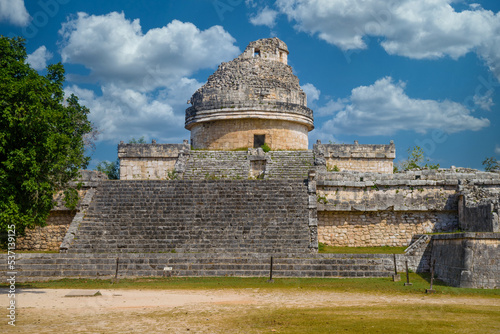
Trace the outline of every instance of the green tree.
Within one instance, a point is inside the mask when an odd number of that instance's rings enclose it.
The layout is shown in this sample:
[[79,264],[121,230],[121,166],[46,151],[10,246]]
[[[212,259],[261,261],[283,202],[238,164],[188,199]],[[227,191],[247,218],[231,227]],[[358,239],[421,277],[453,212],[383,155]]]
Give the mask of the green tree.
[[85,154],[85,136],[93,132],[92,125],[87,118],[89,110],[78,103],[78,98],[72,95],[64,101],[63,83],[65,78],[62,64],[49,65],[45,77],[39,74],[26,63],[27,55],[23,39],[0,36],[0,232],[7,230],[9,225],[15,225],[18,234],[22,234],[26,227],[43,226],[48,215],[54,204],[53,197],[56,192],[65,189],[67,204],[71,206],[77,205],[76,189],[67,189],[68,182],[78,177],[78,170],[87,166],[89,159]]
[[423,163],[425,161],[429,162],[430,160],[425,158],[425,154],[422,148],[418,146],[414,146],[407,149],[408,156],[409,157],[405,160],[400,161],[398,165],[394,167],[394,172],[411,170],[412,169],[421,169],[426,168],[433,169],[437,169],[440,167],[439,164],[434,164],[426,163],[424,166]]
[[146,141],[144,136],[140,137],[139,139],[135,139],[133,136],[132,140],[131,138],[128,143],[131,144],[146,144]]
[[120,175],[120,168],[119,159],[115,160],[117,161],[112,162],[106,161],[102,161],[96,166],[96,170],[105,173],[108,177],[108,179],[115,180],[119,179]]
[[482,163],[483,166],[485,166],[485,171],[490,172],[496,172],[500,171],[500,164],[495,157],[487,157]]

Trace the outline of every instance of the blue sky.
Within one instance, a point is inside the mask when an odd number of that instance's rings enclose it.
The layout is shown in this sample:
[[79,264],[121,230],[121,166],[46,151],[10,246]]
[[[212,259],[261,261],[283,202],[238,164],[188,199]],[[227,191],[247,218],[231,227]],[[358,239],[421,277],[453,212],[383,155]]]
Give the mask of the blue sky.
[[487,157],[500,158],[500,1],[436,0],[283,0],[270,1],[248,0],[121,1],[33,0],[0,0],[0,35],[25,37],[30,64],[42,74],[47,63],[63,62],[67,73],[66,92],[76,94],[91,111],[90,117],[100,132],[90,169],[103,160],[116,160],[116,143],[144,136],[147,141],[154,139],[164,143],[179,143],[189,138],[189,132],[183,128],[186,102],[222,61],[230,61],[241,53],[250,41],[277,36],[287,44],[290,52],[289,62],[308,96],[308,106],[314,110],[315,128],[310,134],[310,145],[318,139],[339,143],[384,144],[395,141],[398,160],[406,157],[406,150],[416,145],[422,146],[430,161],[443,167],[458,166],[482,169],[481,162]]

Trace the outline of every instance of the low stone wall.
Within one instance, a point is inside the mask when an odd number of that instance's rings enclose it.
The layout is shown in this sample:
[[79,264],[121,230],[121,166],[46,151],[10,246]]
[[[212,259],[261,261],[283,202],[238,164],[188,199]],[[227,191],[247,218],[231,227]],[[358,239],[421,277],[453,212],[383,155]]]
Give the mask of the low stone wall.
[[367,212],[342,212],[320,211],[318,214],[318,241],[334,246],[345,247],[404,246],[408,246],[415,234],[419,234],[437,232],[446,232],[453,231],[458,229],[458,218],[456,212],[429,212],[413,211],[399,212],[389,211]]
[[125,180],[170,179],[180,156],[190,150],[189,144],[186,142],[183,144],[128,144],[120,143],[118,146],[118,156],[120,160],[120,179]]
[[458,233],[447,235],[433,235],[431,259],[436,261],[435,268],[435,276],[453,286],[467,288],[500,288],[500,233]]
[[393,161],[395,157],[395,146],[393,142],[388,145],[359,145],[357,141],[353,144],[322,144],[319,140],[314,146],[315,155],[324,159],[327,170],[367,172],[393,174]]
[[46,222],[48,224],[44,227],[36,227],[33,229],[26,229],[26,235],[22,237],[18,237],[16,241],[16,249],[21,250],[46,251],[59,251],[59,248],[62,241],[76,212],[77,211],[52,211],[49,216]]

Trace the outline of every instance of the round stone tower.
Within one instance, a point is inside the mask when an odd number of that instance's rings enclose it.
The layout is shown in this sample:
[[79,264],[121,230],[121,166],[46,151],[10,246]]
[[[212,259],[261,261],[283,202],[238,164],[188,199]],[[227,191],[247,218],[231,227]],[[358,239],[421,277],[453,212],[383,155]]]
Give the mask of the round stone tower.
[[186,110],[185,128],[191,131],[191,144],[194,149],[232,150],[240,148],[259,147],[265,143],[274,150],[306,150],[308,146],[308,132],[313,129],[313,111],[307,107],[306,95],[300,87],[299,80],[292,72],[292,68],[287,64],[288,52],[286,44],[277,38],[269,38],[251,42],[240,56],[229,62],[220,65],[214,74],[209,77],[207,83],[195,92],[189,102],[193,105]]

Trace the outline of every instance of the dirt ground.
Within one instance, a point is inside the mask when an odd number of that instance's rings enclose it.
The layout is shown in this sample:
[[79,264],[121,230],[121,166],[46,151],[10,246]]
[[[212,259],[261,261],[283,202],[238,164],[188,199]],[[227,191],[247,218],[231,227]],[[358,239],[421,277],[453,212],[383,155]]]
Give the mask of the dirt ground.
[[[94,297],[64,297],[75,290],[56,289],[24,289],[16,293],[16,327],[8,326],[6,314],[1,317],[0,332],[5,333],[140,333],[157,332],[180,333],[213,333],[226,332],[220,328],[220,323],[230,315],[237,315],[256,308],[291,307],[324,307],[385,305],[389,304],[410,305],[420,304],[425,305],[489,305],[493,308],[500,308],[500,300],[495,298],[446,297],[421,295],[409,296],[393,296],[385,294],[378,295],[357,293],[345,293],[321,291],[276,291],[253,289],[227,290],[99,290],[102,295]],[[9,302],[6,289],[0,289],[0,303],[2,311],[7,314],[6,306]]]

